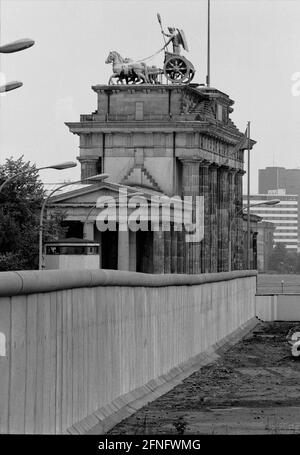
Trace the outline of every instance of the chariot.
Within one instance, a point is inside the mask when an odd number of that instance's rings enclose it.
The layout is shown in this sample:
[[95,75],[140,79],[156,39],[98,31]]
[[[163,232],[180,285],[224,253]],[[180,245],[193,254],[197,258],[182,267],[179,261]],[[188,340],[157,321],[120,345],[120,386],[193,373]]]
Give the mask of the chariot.
[[170,53],[166,51],[165,53],[165,57],[163,69],[166,79],[173,83],[177,83],[182,84],[191,82],[195,74],[195,70],[193,64],[183,56],[179,54]]
[[[163,47],[150,56],[144,59],[134,61],[129,58],[124,58],[116,51],[111,51],[106,59],[106,63],[113,63],[113,73],[109,80],[109,84],[112,84],[113,79],[117,79],[117,83],[124,84],[159,84],[163,82],[161,76],[163,73],[167,81],[176,84],[187,84],[191,82],[195,74],[195,69],[192,63],[185,57],[181,53],[181,48],[188,52],[188,47],[184,32],[183,30],[172,27],[168,27],[169,33],[164,32],[161,21],[161,16],[157,14],[158,20],[160,24],[165,43]],[[155,65],[149,66],[145,62],[164,51],[165,56],[163,70]],[[168,46],[172,44],[173,48],[173,52],[169,52]]]

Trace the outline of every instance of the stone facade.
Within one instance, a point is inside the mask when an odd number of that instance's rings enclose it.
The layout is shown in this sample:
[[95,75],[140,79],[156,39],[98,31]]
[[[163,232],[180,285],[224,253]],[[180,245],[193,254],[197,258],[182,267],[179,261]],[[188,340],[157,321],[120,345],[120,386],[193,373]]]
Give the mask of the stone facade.
[[274,223],[269,222],[265,221],[258,222],[257,229],[258,234],[257,239],[257,267],[259,272],[264,273],[270,271],[269,262],[270,257],[273,251],[274,241],[274,235],[275,227]]
[[[173,230],[169,232],[163,230],[163,226],[152,233],[153,273],[196,273],[219,272],[228,270],[229,225],[232,229],[231,236],[233,249],[231,270],[243,268],[242,178],[244,171],[244,151],[236,149],[243,136],[230,119],[233,102],[227,95],[218,90],[194,84],[186,85],[141,85],[110,86],[100,85],[91,87],[97,95],[97,109],[92,115],[81,115],[80,122],[66,123],[71,132],[80,137],[79,157],[82,179],[101,172],[110,174],[108,182],[148,189],[170,196],[204,196],[204,239],[200,242],[186,243],[184,233]],[[236,218],[236,222],[229,224],[232,218]]]

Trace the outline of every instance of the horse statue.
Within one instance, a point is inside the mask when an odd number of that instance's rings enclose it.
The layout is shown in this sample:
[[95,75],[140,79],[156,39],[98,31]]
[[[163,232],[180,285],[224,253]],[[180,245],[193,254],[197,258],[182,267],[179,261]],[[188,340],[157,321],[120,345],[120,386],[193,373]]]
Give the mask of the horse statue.
[[158,83],[158,75],[163,74],[163,70],[154,66],[149,67],[143,62],[135,62],[128,58],[123,58],[119,53],[115,51],[111,51],[108,56],[105,62],[107,64],[112,63],[113,67],[113,73],[110,77],[108,84],[113,84],[112,79],[117,79],[117,83],[124,83],[128,84],[130,83],[134,84],[143,83]]

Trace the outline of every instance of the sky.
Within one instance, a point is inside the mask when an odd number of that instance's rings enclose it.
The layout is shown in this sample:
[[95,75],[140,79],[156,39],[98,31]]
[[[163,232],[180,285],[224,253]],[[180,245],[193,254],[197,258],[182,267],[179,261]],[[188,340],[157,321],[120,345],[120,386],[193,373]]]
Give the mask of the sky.
[[[163,41],[157,18],[159,11],[164,27],[173,26],[184,29],[190,51],[186,56],[195,66],[196,74],[193,82],[204,83],[206,74],[207,42],[207,0],[201,0],[137,0],[0,0],[0,44],[23,38],[33,38],[36,44],[31,48],[15,54],[1,54],[0,67],[1,82],[20,79],[24,87],[0,96],[0,162],[11,156],[24,158],[41,166],[69,160],[74,161],[78,155],[79,137],[70,133],[64,122],[79,121],[80,114],[89,114],[96,109],[96,95],[91,89],[91,85],[106,84],[111,73],[111,66],[104,63],[110,50],[117,50],[121,55],[137,59],[147,58],[163,46]],[[211,0],[211,85],[228,94],[235,102],[231,118],[241,131],[245,130],[247,121],[251,121],[251,137],[258,142],[251,153],[251,192],[256,194],[258,187],[258,169],[273,165],[291,168],[300,167],[300,95],[293,85],[300,76],[300,0]],[[79,164],[76,168],[60,172],[52,170],[40,172],[42,180],[47,183],[80,178]],[[163,65],[163,54],[158,54],[151,64]]]

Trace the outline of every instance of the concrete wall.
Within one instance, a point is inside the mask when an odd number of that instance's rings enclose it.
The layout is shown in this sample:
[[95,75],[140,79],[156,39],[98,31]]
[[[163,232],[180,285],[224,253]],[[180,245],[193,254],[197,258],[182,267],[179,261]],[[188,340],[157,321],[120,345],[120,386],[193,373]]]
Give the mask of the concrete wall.
[[279,294],[275,295],[256,295],[256,314],[258,318],[264,321],[300,321],[300,294]]
[[0,433],[58,433],[71,432],[76,423],[84,431],[99,422],[98,416],[105,405],[105,413],[113,413],[115,409],[113,403],[125,395],[148,383],[195,356],[237,329],[255,315],[255,300],[256,274],[252,271],[198,275],[153,275],[128,272],[95,270],[59,271],[43,271],[5,272],[0,274]]

